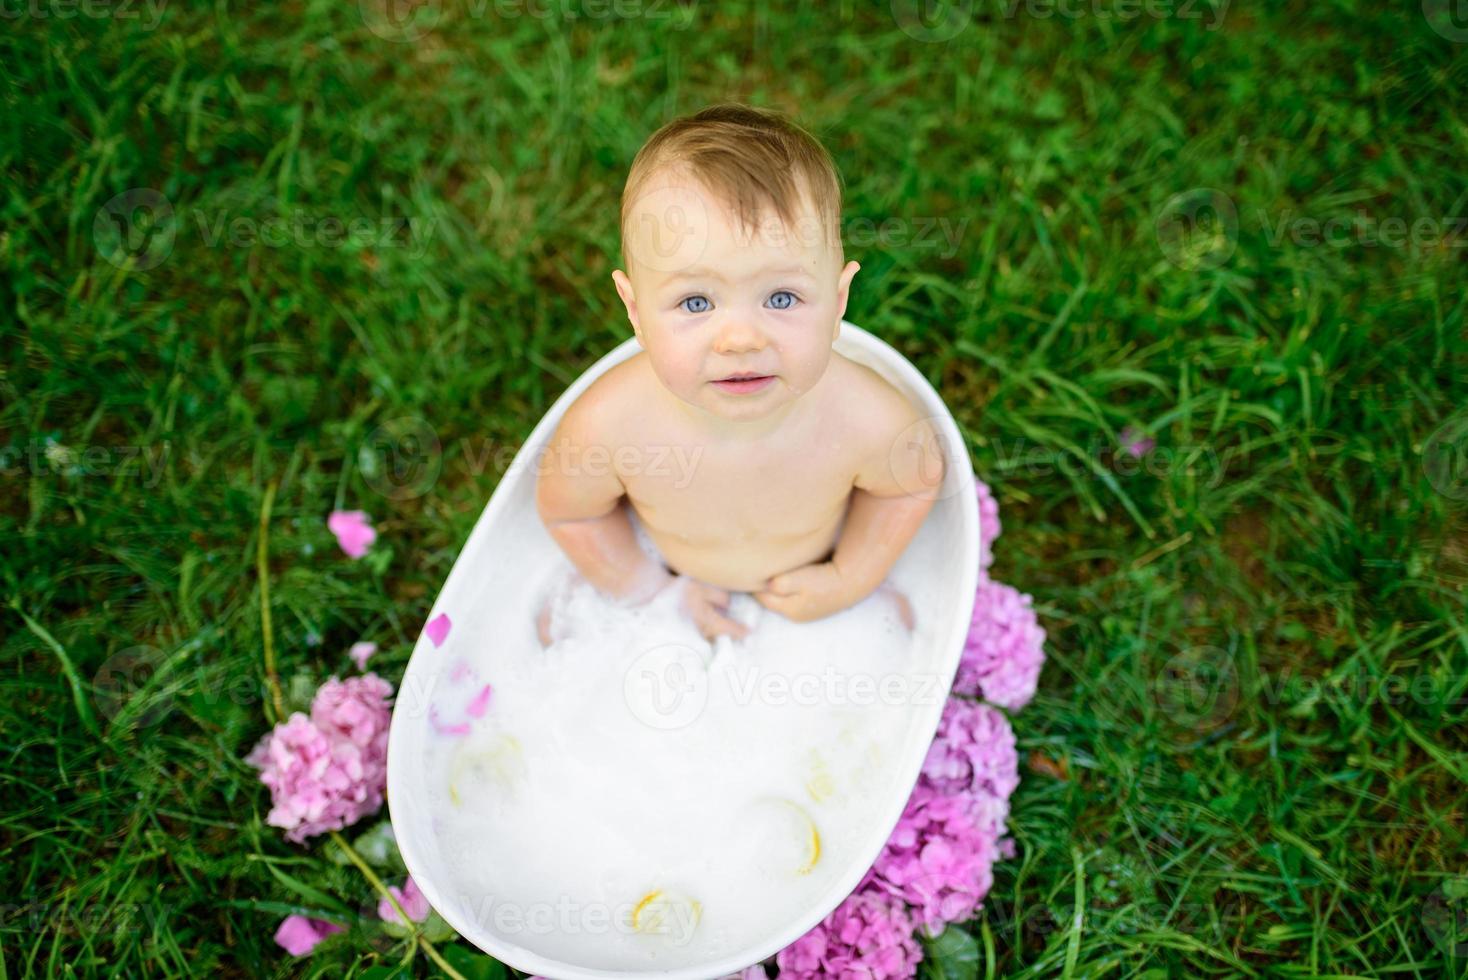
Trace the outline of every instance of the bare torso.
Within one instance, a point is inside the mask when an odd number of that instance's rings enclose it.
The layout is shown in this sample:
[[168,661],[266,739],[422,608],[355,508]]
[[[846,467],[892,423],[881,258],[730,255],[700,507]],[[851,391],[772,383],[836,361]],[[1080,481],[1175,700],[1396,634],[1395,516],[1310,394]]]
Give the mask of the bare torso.
[[888,430],[868,415],[884,402],[872,396],[872,385],[887,385],[876,373],[834,352],[823,378],[799,399],[781,425],[759,439],[711,437],[688,411],[671,410],[667,400],[674,397],[662,387],[643,352],[614,367],[602,380],[615,388],[608,401],[619,406],[601,433],[612,451],[612,466],[626,490],[627,501],[673,571],[733,591],[758,591],[769,577],[831,556],[860,470],[884,447],[871,445],[870,433]]

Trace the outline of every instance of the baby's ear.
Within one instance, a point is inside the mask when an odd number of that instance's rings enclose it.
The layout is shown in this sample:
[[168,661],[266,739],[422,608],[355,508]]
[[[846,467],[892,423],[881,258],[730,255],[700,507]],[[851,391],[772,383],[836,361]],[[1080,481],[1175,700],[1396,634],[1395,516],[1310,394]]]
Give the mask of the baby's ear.
[[844,317],[848,302],[850,287],[855,275],[860,269],[860,264],[853,260],[848,262],[842,271],[838,280],[837,303],[838,310],[837,315],[837,321],[834,330],[839,333],[839,323]]
[[612,277],[619,296],[624,304],[628,318],[640,343],[641,341],[640,326],[635,295],[629,279],[622,270],[614,270]]

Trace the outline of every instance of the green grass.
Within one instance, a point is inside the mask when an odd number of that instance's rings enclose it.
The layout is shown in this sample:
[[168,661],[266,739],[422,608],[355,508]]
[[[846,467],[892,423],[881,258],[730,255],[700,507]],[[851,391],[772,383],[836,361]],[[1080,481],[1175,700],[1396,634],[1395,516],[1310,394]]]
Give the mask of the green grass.
[[[1011,821],[1020,854],[1003,865],[974,932],[989,976],[1468,976],[1438,926],[1464,914],[1468,560],[1465,297],[1468,44],[1430,26],[1419,3],[1231,4],[1223,16],[1119,18],[1040,16],[1050,6],[984,2],[951,40],[925,43],[900,30],[888,4],[665,4],[677,19],[497,16],[494,4],[442,0],[436,29],[406,44],[377,36],[352,2],[168,4],[157,23],[11,4],[0,47],[4,176],[0,338],[0,686],[0,942],[6,976],[341,975],[405,953],[365,924],[294,963],[270,942],[277,921],[293,909],[353,918],[371,897],[357,873],[263,825],[269,799],[240,758],[266,728],[255,546],[266,487],[278,484],[269,539],[274,633],[286,687],[297,692],[346,667],[345,647],[364,636],[384,646],[376,668],[396,680],[431,601],[514,448],[574,376],[630,332],[611,285],[620,181],[640,141],[670,116],[730,96],[791,111],[825,140],[843,170],[852,235],[890,220],[888,241],[847,246],[862,263],[847,316],[898,346],[944,392],[1004,510],[995,575],[1034,594],[1051,642],[1039,698],[1015,718],[1024,763]],[[106,203],[133,187],[164,195],[176,217],[171,251],[151,269],[117,268]],[[1213,239],[1171,240],[1169,199],[1200,187],[1227,194],[1238,220]],[[383,535],[370,561],[344,562],[322,523],[334,506],[368,509]],[[424,423],[438,443],[434,469],[393,474],[381,452]],[[1448,245],[1375,243],[1390,218],[1458,236]],[[1113,451],[1126,425],[1154,434],[1159,449],[1139,468]],[[925,220],[965,221],[953,247],[912,240]],[[371,223],[355,242],[335,245],[325,219]],[[301,241],[248,244],[271,218]],[[1307,221],[1357,220],[1320,245]]]

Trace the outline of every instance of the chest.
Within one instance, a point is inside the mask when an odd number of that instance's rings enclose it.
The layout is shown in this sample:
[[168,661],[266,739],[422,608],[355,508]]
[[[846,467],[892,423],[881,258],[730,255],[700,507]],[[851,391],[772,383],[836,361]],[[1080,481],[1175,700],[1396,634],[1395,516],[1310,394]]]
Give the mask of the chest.
[[[683,443],[667,446],[665,464],[620,474],[634,505],[649,523],[689,539],[795,535],[807,534],[840,518],[850,495],[855,469],[846,446],[834,441],[829,445],[754,450]],[[646,456],[650,463],[657,449]]]

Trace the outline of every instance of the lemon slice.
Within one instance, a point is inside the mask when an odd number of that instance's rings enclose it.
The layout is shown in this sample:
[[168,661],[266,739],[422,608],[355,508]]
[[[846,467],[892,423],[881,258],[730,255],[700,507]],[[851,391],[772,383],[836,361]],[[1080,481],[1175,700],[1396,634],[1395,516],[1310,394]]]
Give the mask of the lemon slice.
[[632,927],[636,932],[654,935],[666,935],[679,945],[690,938],[701,917],[701,903],[682,893],[660,889],[655,889],[643,895],[633,907],[630,919]]
[[803,787],[812,801],[819,804],[828,800],[836,794],[837,788],[835,779],[826,760],[818,750],[813,749],[808,752],[808,775]]
[[753,863],[762,870],[774,875],[807,874],[814,869],[822,854],[821,836],[814,820],[803,806],[784,797],[768,797],[756,801],[747,808],[742,823],[746,839],[753,848]]
[[457,747],[451,760],[448,781],[449,798],[454,806],[462,806],[464,797],[480,787],[496,789],[504,797],[512,798],[527,774],[521,744],[514,736],[501,733],[492,733],[463,743]]

